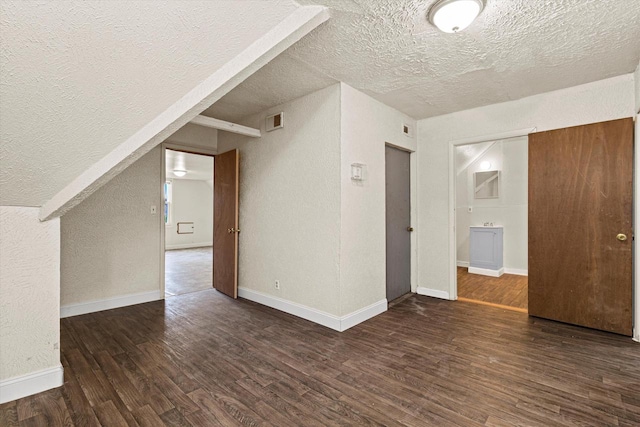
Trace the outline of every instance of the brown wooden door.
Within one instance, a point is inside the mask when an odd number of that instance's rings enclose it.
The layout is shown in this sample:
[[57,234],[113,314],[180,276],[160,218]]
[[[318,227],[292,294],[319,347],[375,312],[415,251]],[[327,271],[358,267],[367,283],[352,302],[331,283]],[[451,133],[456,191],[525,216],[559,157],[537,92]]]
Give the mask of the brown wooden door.
[[[531,134],[529,140],[529,314],[536,316],[626,335],[632,335],[632,178],[633,156],[633,123],[632,118]],[[623,241],[616,237],[623,233],[627,238]]]
[[239,201],[239,153],[237,149],[215,156],[214,171],[214,227],[213,250],[213,287],[219,291],[233,298],[237,298],[238,266]]

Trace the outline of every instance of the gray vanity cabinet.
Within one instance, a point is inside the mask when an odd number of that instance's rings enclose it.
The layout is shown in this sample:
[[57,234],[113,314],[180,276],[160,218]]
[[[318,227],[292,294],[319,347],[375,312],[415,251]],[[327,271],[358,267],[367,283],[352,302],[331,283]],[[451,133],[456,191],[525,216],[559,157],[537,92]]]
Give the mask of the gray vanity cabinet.
[[470,258],[470,262],[469,273],[482,274],[497,277],[501,276],[504,272],[503,263],[503,228],[499,226],[494,227],[470,227],[470,246],[469,250]]

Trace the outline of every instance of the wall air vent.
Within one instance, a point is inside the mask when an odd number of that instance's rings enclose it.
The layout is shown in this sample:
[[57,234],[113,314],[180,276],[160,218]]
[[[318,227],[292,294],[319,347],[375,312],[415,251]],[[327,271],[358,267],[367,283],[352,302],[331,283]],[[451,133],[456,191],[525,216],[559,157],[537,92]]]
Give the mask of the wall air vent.
[[409,124],[403,123],[402,124],[402,131],[406,136],[411,137],[413,136],[413,132],[412,128]]
[[266,128],[265,126],[266,131],[272,131],[284,127],[284,114],[285,113],[281,112],[267,117],[266,120]]

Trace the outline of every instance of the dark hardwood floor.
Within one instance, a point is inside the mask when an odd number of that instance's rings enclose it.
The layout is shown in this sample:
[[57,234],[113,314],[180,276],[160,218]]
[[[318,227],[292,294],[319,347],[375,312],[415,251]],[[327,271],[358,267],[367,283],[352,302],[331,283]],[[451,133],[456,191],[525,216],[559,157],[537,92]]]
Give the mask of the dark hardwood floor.
[[509,274],[503,274],[500,278],[468,273],[467,268],[457,267],[458,287],[458,297],[460,298],[516,308],[526,313],[528,306],[528,277]]
[[209,289],[213,286],[213,247],[197,248],[165,251],[165,296],[172,296]]
[[226,425],[324,426],[329,425],[484,426],[640,426],[640,345],[625,337],[535,318],[523,314],[470,303],[445,301],[421,296],[408,297],[386,313],[341,333],[244,300],[233,301],[211,289],[173,297],[168,300],[70,318],[62,319],[62,359],[65,370],[65,386],[0,406],[0,425],[210,426]]

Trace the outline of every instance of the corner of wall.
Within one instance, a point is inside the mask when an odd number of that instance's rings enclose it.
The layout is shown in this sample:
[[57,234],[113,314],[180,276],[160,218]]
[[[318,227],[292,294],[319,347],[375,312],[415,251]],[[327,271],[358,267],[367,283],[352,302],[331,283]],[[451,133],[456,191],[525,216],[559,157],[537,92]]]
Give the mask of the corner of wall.
[[636,114],[640,114],[640,60],[634,74],[635,92],[635,112]]
[[0,399],[1,403],[29,395],[62,385],[62,367],[60,363],[60,332],[59,328],[60,292],[60,222],[58,218],[45,222],[38,221],[39,207],[28,207],[0,206],[0,284],[0,349]]

